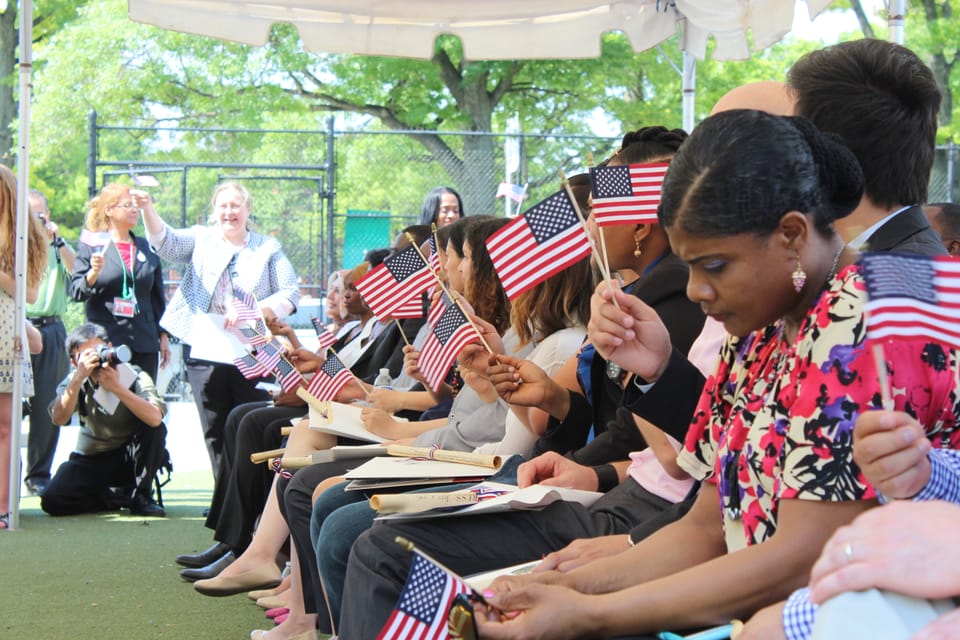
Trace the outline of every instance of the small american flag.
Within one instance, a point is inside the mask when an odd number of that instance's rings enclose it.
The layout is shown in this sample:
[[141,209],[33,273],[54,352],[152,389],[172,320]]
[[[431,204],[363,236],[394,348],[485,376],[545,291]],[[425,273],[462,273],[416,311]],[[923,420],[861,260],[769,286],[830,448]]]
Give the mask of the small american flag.
[[441,269],[440,260],[440,255],[438,249],[436,231],[434,230],[429,239],[430,254],[428,260],[429,268],[435,273],[439,274]]
[[266,372],[271,372],[277,368],[278,364],[283,356],[283,346],[275,339],[264,345],[253,354],[255,358],[259,361]]
[[411,567],[399,600],[387,622],[378,635],[377,640],[442,640],[449,638],[448,625],[449,611],[457,595],[471,593],[471,589],[462,579],[439,566],[414,549]]
[[882,252],[864,254],[861,259],[869,300],[867,304],[867,335],[872,340],[882,340],[893,336],[924,337],[960,349],[960,262],[946,256],[930,257]]
[[435,281],[427,265],[417,248],[411,245],[387,259],[383,263],[356,282],[356,286],[364,300],[377,317],[382,318],[391,317],[395,310],[422,292]]
[[491,236],[487,242],[491,259],[508,296],[511,300],[558,272],[588,256],[591,251],[589,239],[582,227],[571,200],[565,191],[560,191],[537,204]]
[[277,366],[277,381],[280,385],[283,393],[291,393],[299,386],[305,383],[305,379],[295,367],[285,358],[281,358]]
[[336,337],[322,324],[321,320],[315,317],[311,317],[311,322],[316,332],[320,350],[325,350],[332,346],[336,343]]
[[637,164],[590,168],[590,177],[593,205],[592,213],[597,226],[657,223],[657,211],[661,198],[661,188],[669,163],[655,163],[653,164]]
[[263,365],[253,356],[249,354],[244,355],[235,359],[234,363],[246,379],[253,379],[261,377],[268,373],[269,370],[264,369]]
[[419,356],[418,366],[423,374],[429,387],[435,391],[439,389],[457,355],[468,344],[479,339],[477,332],[461,310],[454,304],[448,304],[441,298],[431,310],[428,319],[432,329]]
[[232,328],[233,333],[238,336],[240,341],[244,344],[248,344],[254,347],[260,347],[268,342],[267,337],[252,327],[237,325]]
[[104,247],[111,243],[111,237],[109,232],[105,231],[94,232],[87,229],[82,229],[80,234],[79,241],[91,247]]
[[237,314],[238,320],[259,320],[262,316],[255,297],[251,294],[239,288],[235,287],[233,291],[232,305]]
[[506,182],[501,182],[498,186],[496,197],[506,197],[519,204],[524,199],[526,192],[526,187]]
[[334,400],[346,384],[352,380],[353,376],[349,369],[344,366],[337,355],[331,352],[322,366],[314,375],[307,384],[306,390],[320,401],[327,401]]

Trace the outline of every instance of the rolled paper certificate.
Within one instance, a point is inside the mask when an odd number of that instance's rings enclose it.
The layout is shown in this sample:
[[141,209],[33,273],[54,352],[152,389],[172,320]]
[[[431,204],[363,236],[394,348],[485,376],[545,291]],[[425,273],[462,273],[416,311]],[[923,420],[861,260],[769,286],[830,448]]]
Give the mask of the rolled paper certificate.
[[480,466],[497,469],[501,466],[502,461],[500,456],[439,449],[427,447],[415,447],[399,445],[388,445],[387,450],[389,455],[401,457],[421,457],[435,460]]
[[478,502],[478,496],[472,491],[455,491],[453,492],[419,493],[377,494],[371,497],[369,503],[371,508],[381,514],[394,513],[412,513],[447,507],[468,506]]
[[286,436],[290,434],[293,430],[293,426],[291,425],[292,426],[281,427],[280,432],[281,436]]
[[323,461],[316,461],[312,455],[308,455],[306,456],[285,456],[281,458],[281,468],[288,470],[298,470]]
[[250,454],[250,461],[253,463],[261,463],[273,458],[281,457],[284,453],[284,449],[280,449],[270,450],[269,451],[257,452]]

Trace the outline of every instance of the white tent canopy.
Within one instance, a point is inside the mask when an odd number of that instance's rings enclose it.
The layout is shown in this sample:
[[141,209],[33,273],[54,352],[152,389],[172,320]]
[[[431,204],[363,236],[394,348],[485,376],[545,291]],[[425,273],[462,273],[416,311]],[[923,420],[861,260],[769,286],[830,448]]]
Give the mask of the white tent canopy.
[[[766,48],[784,36],[791,28],[796,0],[405,0],[128,0],[129,18],[168,29],[255,45],[266,43],[271,25],[283,22],[296,26],[307,51],[430,58],[437,35],[452,34],[461,38],[468,59],[530,59],[598,57],[602,32],[623,31],[638,52],[653,47],[676,33],[682,24],[683,49],[703,60],[708,39],[713,36],[717,44],[713,57],[720,59],[743,59],[750,56],[748,32],[756,49]],[[827,7],[833,0],[805,0],[811,19]]]

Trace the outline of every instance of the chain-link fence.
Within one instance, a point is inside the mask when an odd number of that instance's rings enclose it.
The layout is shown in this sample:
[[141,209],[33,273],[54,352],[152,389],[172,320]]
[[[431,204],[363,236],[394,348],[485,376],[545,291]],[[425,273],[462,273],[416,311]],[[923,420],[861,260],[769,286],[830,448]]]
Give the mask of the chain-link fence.
[[[369,249],[387,247],[403,227],[417,222],[424,196],[435,186],[450,186],[462,195],[466,215],[516,213],[517,204],[495,196],[500,183],[505,181],[527,187],[522,209],[554,192],[560,186],[560,170],[570,175],[585,171],[592,159],[603,159],[616,148],[618,139],[593,136],[555,134],[549,135],[422,131],[338,130],[331,119],[326,130],[265,130],[114,127],[101,125],[91,113],[89,183],[91,194],[109,180],[143,181],[145,175],[154,178],[157,185],[148,187],[162,216],[175,227],[203,223],[210,211],[210,195],[216,184],[230,179],[244,183],[254,196],[253,219],[259,231],[279,238],[298,273],[306,299],[322,299],[324,283],[332,270],[353,267]],[[183,145],[147,145],[130,148],[130,138],[160,137]],[[170,264],[166,275],[173,286],[179,281],[179,266]],[[200,149],[184,160],[186,147]],[[245,158],[255,159],[248,163],[234,161]]]
[[951,143],[944,145],[939,145],[936,149],[934,166],[931,176],[928,199],[929,203],[942,202],[957,202],[960,198],[960,188],[957,184],[958,174],[960,170],[960,148]]

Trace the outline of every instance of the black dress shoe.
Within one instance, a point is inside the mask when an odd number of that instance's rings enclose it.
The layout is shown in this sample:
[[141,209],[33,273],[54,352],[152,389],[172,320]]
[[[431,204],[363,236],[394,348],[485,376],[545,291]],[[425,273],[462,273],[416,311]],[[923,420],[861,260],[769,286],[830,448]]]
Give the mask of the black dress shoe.
[[191,555],[187,554],[180,555],[175,558],[176,563],[189,568],[203,568],[214,562],[222,557],[227,553],[231,551],[231,547],[221,542],[215,542],[212,546],[200,553]]
[[166,517],[165,510],[151,497],[136,495],[131,501],[129,507],[131,515],[154,517]]
[[181,570],[180,574],[182,578],[190,582],[198,580],[204,580],[216,577],[223,570],[228,566],[233,563],[236,558],[232,551],[228,551],[226,554],[212,563],[202,568],[189,568]]

